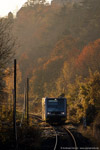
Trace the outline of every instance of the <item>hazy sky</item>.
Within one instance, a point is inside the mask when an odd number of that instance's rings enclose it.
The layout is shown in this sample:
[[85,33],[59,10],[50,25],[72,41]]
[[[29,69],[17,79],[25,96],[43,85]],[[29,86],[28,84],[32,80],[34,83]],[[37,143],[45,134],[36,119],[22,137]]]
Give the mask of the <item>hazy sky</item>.
[[[15,13],[17,11],[19,11],[17,10],[21,8],[21,6],[28,0],[0,0],[0,17],[7,16],[7,14],[11,11],[13,13]],[[46,1],[50,1],[52,0],[48,0]]]

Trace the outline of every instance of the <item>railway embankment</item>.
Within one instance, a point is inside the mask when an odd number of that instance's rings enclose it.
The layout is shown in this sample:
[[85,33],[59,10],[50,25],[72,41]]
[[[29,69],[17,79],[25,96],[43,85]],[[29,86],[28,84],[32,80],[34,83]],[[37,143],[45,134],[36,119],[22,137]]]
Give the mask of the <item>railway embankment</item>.
[[[18,136],[17,137],[17,141],[16,145],[14,145],[13,136],[13,128],[9,127],[8,129],[7,127],[5,132],[4,127],[3,125],[2,130],[2,138],[0,134],[0,139],[0,147],[1,145],[0,149],[3,150],[44,150],[52,150],[71,149],[87,149],[100,148],[95,144],[97,143],[93,143],[91,139],[90,141],[90,137],[86,136],[85,132],[86,133],[88,134],[88,128],[86,129],[81,129],[83,128],[79,126],[74,124],[68,123],[64,125],[59,125],[55,124],[51,125],[42,121],[40,116],[34,115],[31,114],[29,117],[30,121],[28,126],[24,120],[21,126],[22,127],[18,126],[21,124],[17,123],[17,132]],[[72,135],[74,137],[74,141],[72,137]],[[66,130],[67,128],[69,131],[69,132]],[[4,134],[3,132],[4,130]],[[8,136],[8,140],[7,138]]]
[[97,127],[97,130],[96,128],[94,129],[93,123],[91,126],[86,126],[88,127],[84,129],[82,125],[79,126],[78,129],[77,129],[80,134],[87,139],[89,139],[89,140],[92,144],[94,146],[98,149],[100,149],[100,137],[99,139],[100,133],[99,135],[100,130],[99,132]]
[[[99,149],[99,147],[92,142],[89,138],[85,136],[80,132],[79,133],[78,128],[72,125],[65,125],[63,126],[59,125],[61,126],[57,125],[59,126],[56,125],[50,126],[46,124],[46,125],[42,123],[42,137],[41,146],[41,150],[46,150],[46,149],[50,150],[54,150],[69,149],[91,149],[89,148],[94,149]],[[70,135],[66,129],[70,130],[68,131],[73,135]],[[73,142],[73,138],[74,136],[74,140]]]

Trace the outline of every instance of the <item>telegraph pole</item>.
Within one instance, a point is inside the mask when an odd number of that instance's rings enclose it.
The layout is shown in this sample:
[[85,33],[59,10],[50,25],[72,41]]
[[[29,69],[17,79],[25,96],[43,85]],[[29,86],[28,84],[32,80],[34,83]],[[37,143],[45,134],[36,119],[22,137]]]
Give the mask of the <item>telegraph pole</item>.
[[29,78],[27,78],[27,124],[29,124]]
[[25,107],[27,107],[26,102],[27,98],[26,100],[26,85],[25,83],[24,92],[24,106],[25,116],[26,118],[26,112],[27,108]]
[[13,112],[13,122],[14,134],[14,138],[16,142],[17,140],[17,136],[16,123],[16,59],[14,59],[14,99]]

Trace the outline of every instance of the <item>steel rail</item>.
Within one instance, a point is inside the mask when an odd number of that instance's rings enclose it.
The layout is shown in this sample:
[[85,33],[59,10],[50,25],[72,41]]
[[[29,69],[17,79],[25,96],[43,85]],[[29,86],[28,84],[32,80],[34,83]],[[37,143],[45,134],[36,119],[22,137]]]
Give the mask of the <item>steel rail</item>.
[[48,123],[47,124],[51,127],[52,127],[56,135],[56,139],[53,150],[56,150],[58,142],[58,135],[56,130],[55,127]]
[[75,148],[75,150],[77,150],[78,149],[76,141],[74,136],[69,129],[64,126],[63,127],[71,136],[74,142]]
[[[64,126],[62,126],[69,134],[71,137],[73,141],[75,146],[75,150],[77,150],[78,149],[75,137],[74,136],[69,129]],[[51,124],[47,123],[50,127],[52,127],[55,132],[56,136],[55,134],[56,138],[55,144],[53,150],[56,150],[57,148],[58,140],[58,136],[57,132],[54,125],[53,127]],[[41,121],[43,120],[39,117],[41,116],[30,114],[30,116],[35,117],[37,119],[41,120]]]
[[[53,150],[56,150],[58,141],[58,137],[57,132],[55,129],[55,127],[48,123],[47,124],[52,128],[53,128],[54,131],[56,135],[56,139],[55,143],[54,148]],[[29,114],[30,116],[40,120],[41,121],[43,120],[37,115]]]
[[56,134],[56,140],[54,148],[54,150],[56,150],[58,141],[58,136],[56,131],[54,127],[53,128]]
[[30,117],[38,119],[41,121],[42,121],[42,118],[40,116],[32,114],[29,114]]

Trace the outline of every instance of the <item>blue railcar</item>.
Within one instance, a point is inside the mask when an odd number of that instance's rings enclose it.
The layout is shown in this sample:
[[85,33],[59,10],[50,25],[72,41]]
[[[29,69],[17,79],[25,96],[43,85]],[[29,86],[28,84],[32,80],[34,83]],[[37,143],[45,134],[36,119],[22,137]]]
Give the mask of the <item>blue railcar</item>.
[[51,98],[45,97],[47,98],[42,98],[42,120],[48,122],[65,122],[67,118],[67,99],[65,98],[59,97],[61,98]]

